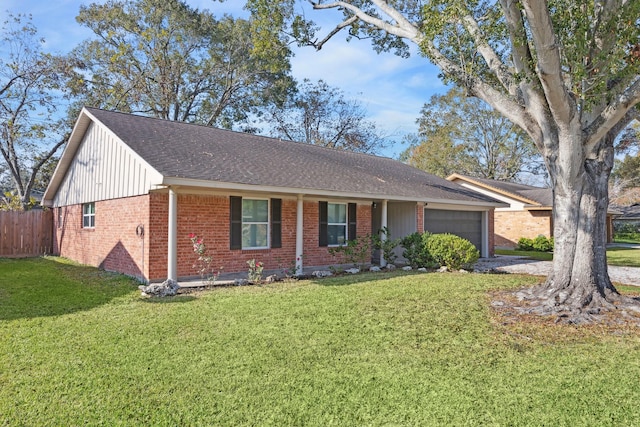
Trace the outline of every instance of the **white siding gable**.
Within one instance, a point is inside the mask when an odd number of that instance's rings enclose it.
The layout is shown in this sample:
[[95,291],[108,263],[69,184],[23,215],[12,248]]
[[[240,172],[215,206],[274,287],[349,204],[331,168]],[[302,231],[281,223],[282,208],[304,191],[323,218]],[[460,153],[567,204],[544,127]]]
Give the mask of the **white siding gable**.
[[499,193],[488,190],[488,189],[458,180],[454,182],[456,182],[464,187],[475,191],[481,194],[486,195],[505,203],[507,203],[511,206],[508,208],[496,208],[495,211],[520,211],[526,209],[524,208],[532,205],[526,204],[520,201],[514,199],[510,197],[505,196]]
[[88,127],[63,179],[54,198],[53,206],[63,206],[147,194],[152,186],[162,182],[162,175],[150,166],[110,131],[100,124],[92,122]]

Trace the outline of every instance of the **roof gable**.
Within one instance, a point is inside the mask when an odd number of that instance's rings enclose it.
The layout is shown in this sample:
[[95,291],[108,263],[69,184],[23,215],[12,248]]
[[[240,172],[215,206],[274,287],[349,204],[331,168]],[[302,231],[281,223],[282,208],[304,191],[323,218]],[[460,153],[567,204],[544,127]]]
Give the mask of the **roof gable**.
[[44,196],[44,204],[48,206],[60,206],[146,194],[154,183],[162,180],[161,175],[114,134],[87,111],[83,110],[70,137]]

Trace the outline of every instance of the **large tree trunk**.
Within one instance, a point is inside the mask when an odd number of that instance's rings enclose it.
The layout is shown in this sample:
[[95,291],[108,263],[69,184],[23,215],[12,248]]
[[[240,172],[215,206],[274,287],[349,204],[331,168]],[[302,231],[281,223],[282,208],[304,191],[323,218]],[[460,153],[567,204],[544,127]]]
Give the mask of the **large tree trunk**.
[[[553,208],[555,248],[554,253],[553,270],[543,285],[533,291],[534,296],[539,300],[539,304],[535,305],[533,311],[542,314],[556,314],[566,318],[572,322],[588,321],[604,310],[615,309],[632,301],[620,295],[612,284],[608,274],[606,254],[606,227],[608,203],[608,181],[613,163],[613,137],[606,138],[588,153],[578,156],[583,150],[582,140],[575,133],[573,138],[567,139],[567,136],[560,136],[559,144],[561,148],[550,170],[554,184],[554,204]],[[575,154],[573,159],[565,157],[570,149]]]

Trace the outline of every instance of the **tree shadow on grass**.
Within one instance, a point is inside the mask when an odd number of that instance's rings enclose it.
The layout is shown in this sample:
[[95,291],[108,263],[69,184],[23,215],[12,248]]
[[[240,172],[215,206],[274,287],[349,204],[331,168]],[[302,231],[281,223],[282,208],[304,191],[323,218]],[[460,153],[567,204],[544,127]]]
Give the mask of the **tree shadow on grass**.
[[415,270],[409,271],[404,271],[399,269],[391,272],[384,271],[382,272],[371,272],[365,271],[355,274],[344,273],[334,276],[322,278],[310,278],[309,280],[313,283],[324,286],[342,286],[353,285],[361,283],[383,280],[403,276],[407,276],[429,274]]
[[179,295],[181,294],[173,296],[167,297],[150,297],[142,300],[143,302],[151,304],[166,304],[185,303],[193,301],[197,299],[195,296],[187,295]]
[[64,259],[55,257],[42,257],[40,258],[12,259],[0,259],[0,320],[9,320],[62,315],[91,309],[108,303],[116,298],[131,295],[137,291],[138,282],[134,279],[118,274],[106,272],[93,267],[76,264]]

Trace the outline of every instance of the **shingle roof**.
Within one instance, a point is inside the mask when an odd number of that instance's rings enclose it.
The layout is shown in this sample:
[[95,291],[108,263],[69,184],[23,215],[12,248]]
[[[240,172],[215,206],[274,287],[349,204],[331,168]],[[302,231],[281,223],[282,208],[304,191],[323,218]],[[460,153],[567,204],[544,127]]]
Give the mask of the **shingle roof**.
[[630,206],[613,206],[611,207],[621,214],[614,219],[627,220],[640,220],[640,203],[636,203]]
[[108,128],[155,169],[166,177],[183,178],[202,181],[212,181],[264,186],[356,193],[377,196],[454,201],[494,205],[499,204],[496,200],[464,188],[459,185],[389,158],[322,147],[209,127],[90,108],[85,109]]
[[553,196],[552,189],[511,182],[501,181],[490,179],[464,176],[459,174],[456,174],[451,177],[457,177],[470,182],[474,182],[486,188],[490,188],[498,190],[504,194],[507,193],[517,197],[518,198],[523,198],[540,206],[537,207],[552,207],[553,203]]

